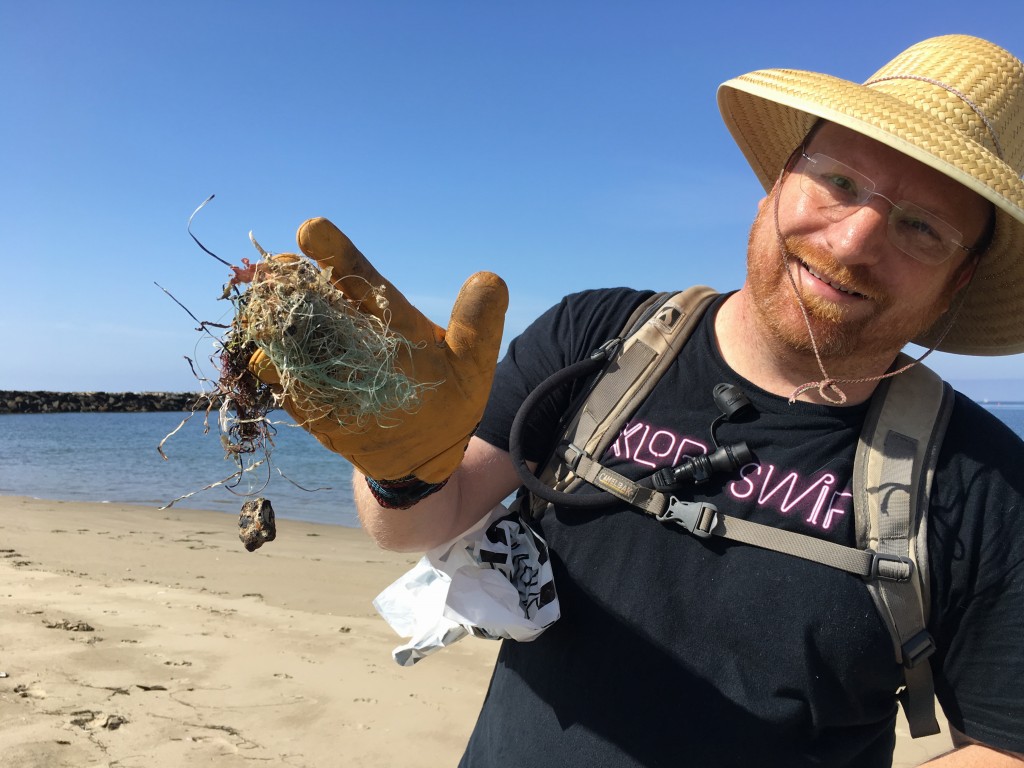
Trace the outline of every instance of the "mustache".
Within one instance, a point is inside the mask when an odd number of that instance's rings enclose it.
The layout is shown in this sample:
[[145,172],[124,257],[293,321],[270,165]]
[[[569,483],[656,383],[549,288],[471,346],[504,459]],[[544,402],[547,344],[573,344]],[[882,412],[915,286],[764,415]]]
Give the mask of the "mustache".
[[798,260],[831,282],[839,284],[864,296],[882,306],[887,306],[892,302],[880,282],[873,276],[869,268],[858,265],[847,266],[834,259],[827,250],[810,244],[800,237],[789,235],[782,238],[786,256]]

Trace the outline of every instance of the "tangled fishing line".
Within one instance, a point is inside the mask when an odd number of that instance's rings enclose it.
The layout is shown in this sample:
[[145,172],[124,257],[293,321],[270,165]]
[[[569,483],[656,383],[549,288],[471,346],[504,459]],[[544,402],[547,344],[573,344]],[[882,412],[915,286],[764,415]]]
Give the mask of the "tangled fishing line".
[[[233,304],[233,318],[229,326],[200,321],[200,330],[211,334],[210,328],[224,329],[222,339],[213,334],[217,351],[210,360],[218,372],[212,390],[203,393],[195,411],[217,412],[222,446],[237,468],[234,474],[201,490],[223,485],[234,489],[245,474],[269,461],[277,423],[269,419],[270,412],[288,403],[291,414],[302,414],[302,426],[327,421],[334,428],[355,432],[398,425],[397,414],[415,412],[423,392],[438,383],[413,381],[396,365],[400,355],[415,345],[391,329],[383,286],[369,292],[381,316],[364,311],[332,283],[330,274],[305,257],[269,254],[249,235],[261,258],[255,263],[242,259],[243,267],[233,266],[207,249],[188,231],[203,250],[231,269],[232,274],[221,296]],[[250,371],[250,362],[260,350],[276,370],[279,383],[267,384]],[[185,424],[184,420],[157,448],[166,460],[162,445]],[[169,503],[190,497],[195,491]]]
[[[275,257],[265,253],[261,262],[238,272],[243,280],[252,276],[248,289],[235,300],[236,314],[230,335],[243,347],[261,349],[277,370],[282,391],[310,421],[330,420],[346,430],[361,431],[372,425],[387,427],[395,423],[391,413],[415,410],[421,391],[431,385],[410,380],[395,364],[400,351],[413,345],[388,327],[387,321],[363,312],[332,284],[330,276],[307,259]],[[386,299],[381,288],[371,293],[388,318]]]

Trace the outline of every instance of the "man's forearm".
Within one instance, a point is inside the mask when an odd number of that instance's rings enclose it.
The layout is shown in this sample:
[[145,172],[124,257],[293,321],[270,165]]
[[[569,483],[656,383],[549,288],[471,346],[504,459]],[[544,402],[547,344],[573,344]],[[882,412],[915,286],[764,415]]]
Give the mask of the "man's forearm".
[[473,437],[460,465],[442,489],[424,498],[408,509],[392,509],[381,507],[367,486],[364,476],[356,470],[353,476],[353,485],[356,504],[362,526],[380,547],[394,551],[423,552],[454,538],[477,522],[506,497],[520,484],[508,453]]
[[454,537],[461,529],[455,530],[460,504],[457,479],[453,478],[440,490],[407,509],[389,509],[380,506],[367,486],[365,477],[356,469],[353,474],[353,491],[357,509],[362,526],[382,549],[407,552],[424,552]]

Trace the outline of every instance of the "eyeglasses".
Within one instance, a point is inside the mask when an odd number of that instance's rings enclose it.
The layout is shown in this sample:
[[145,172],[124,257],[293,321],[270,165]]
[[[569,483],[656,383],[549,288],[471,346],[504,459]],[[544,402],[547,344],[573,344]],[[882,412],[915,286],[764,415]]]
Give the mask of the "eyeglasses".
[[891,243],[904,253],[925,264],[937,265],[945,261],[960,249],[968,253],[973,251],[961,243],[962,234],[951,225],[921,207],[906,201],[894,201],[874,190],[874,182],[856,170],[828,156],[818,153],[809,156],[802,151],[793,171],[799,175],[799,185],[803,193],[817,204],[819,213],[831,221],[839,221],[853,214],[876,196],[888,202],[891,208],[888,218],[888,236]]

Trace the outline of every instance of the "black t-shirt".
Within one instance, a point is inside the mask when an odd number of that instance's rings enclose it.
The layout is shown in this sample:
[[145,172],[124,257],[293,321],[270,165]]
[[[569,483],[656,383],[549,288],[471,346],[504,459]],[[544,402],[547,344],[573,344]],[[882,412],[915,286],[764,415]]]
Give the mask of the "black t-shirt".
[[[719,539],[699,539],[620,504],[598,511],[556,507],[537,522],[549,545],[563,617],[532,643],[504,642],[489,690],[462,763],[465,768],[524,766],[890,766],[892,757],[897,687],[901,679],[889,635],[861,579],[805,560]],[[938,466],[929,526],[932,602],[930,628],[940,648],[932,658],[938,694],[951,724],[974,738],[1005,749],[1024,751],[1024,488],[1024,444],[997,419],[959,395]],[[624,428],[601,462],[634,480],[710,448],[710,424],[719,415],[711,391],[720,382],[739,385],[751,399],[757,415],[716,428],[719,444],[746,441],[758,462],[676,496],[709,501],[727,514],[853,546],[851,484],[854,450],[867,405],[841,408],[799,402],[792,405],[738,377],[718,354],[711,321],[717,304],[705,317],[676,361]],[[500,366],[478,437],[507,451],[509,427],[523,399],[549,374],[583,358],[620,331],[630,313],[649,293],[618,289],[569,295],[513,342]],[[558,436],[560,420],[575,393],[565,390],[538,407],[527,431],[526,458],[542,461]]]

